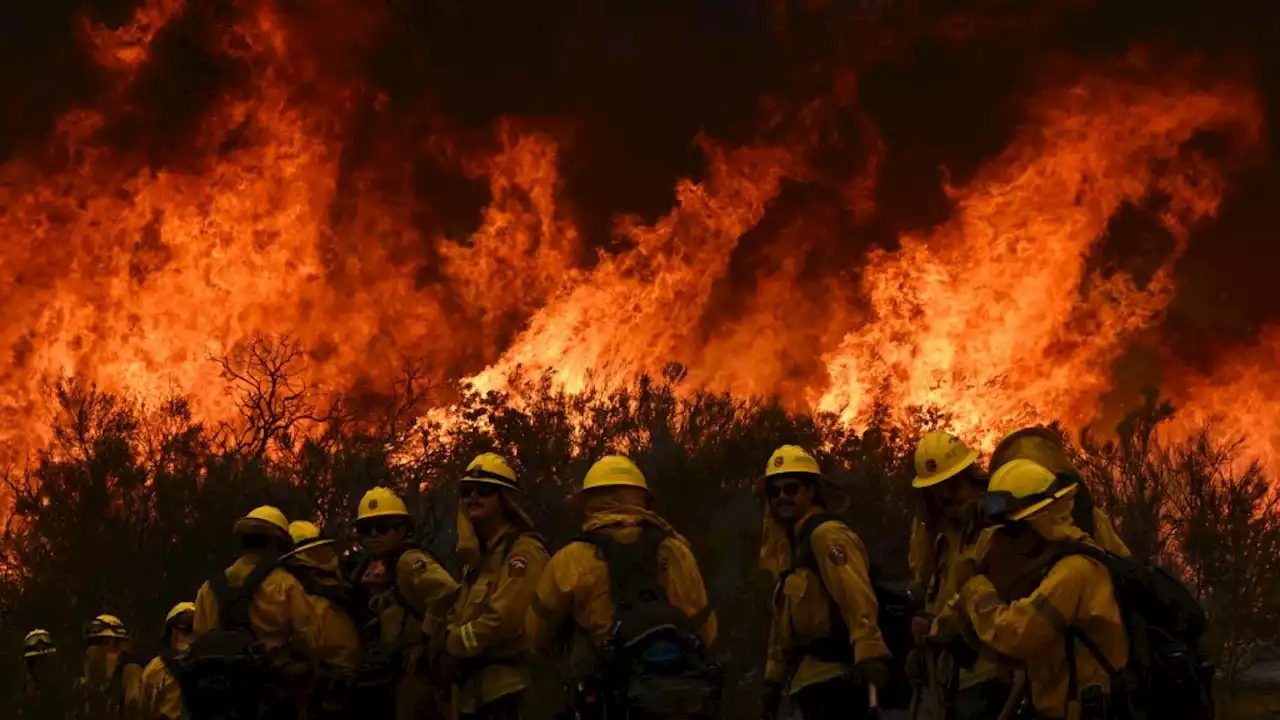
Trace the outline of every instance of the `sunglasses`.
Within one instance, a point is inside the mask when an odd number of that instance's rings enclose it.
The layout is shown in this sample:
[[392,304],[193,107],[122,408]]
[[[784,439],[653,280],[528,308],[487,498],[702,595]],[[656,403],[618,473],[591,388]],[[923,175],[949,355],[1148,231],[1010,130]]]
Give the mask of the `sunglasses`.
[[799,494],[804,484],[800,481],[796,480],[791,480],[766,484],[765,490],[767,495],[770,499],[776,499],[781,496],[790,497],[794,497]]
[[363,537],[386,534],[391,532],[397,527],[399,523],[395,521],[386,519],[372,519],[374,520],[363,521],[356,524],[356,534]]
[[483,483],[468,482],[461,485],[459,489],[459,496],[464,499],[472,497],[487,498],[496,495],[501,489],[495,485]]

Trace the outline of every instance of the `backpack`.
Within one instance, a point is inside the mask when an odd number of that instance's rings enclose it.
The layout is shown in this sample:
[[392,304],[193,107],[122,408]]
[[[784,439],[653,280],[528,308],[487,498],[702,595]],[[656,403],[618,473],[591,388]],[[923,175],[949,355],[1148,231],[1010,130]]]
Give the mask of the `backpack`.
[[[877,624],[891,655],[886,661],[890,670],[889,679],[884,688],[878,688],[878,705],[887,708],[906,708],[910,703],[912,688],[906,666],[907,655],[915,647],[910,625],[913,618],[923,611],[923,600],[913,590],[909,580],[897,581],[884,578],[878,566],[872,564],[869,569],[869,579],[877,601]],[[854,652],[849,640],[849,629],[840,608],[829,594],[831,631],[828,636],[799,649],[801,653],[824,661],[850,664],[854,663]],[[781,575],[780,584],[790,573],[806,568],[821,577],[812,545],[812,533],[824,523],[834,520],[843,523],[839,516],[829,513],[819,513],[807,519],[802,525],[795,540],[791,567]]]
[[1068,628],[1066,646],[1069,671],[1069,697],[1076,697],[1078,690],[1073,638],[1077,639],[1112,678],[1112,705],[1125,720],[1140,720],[1178,717],[1182,720],[1213,720],[1215,713],[1212,685],[1215,668],[1201,650],[1201,641],[1207,626],[1206,615],[1196,599],[1177,578],[1155,564],[1142,564],[1084,543],[1067,543],[1062,556],[1083,555],[1101,563],[1109,573],[1129,644],[1129,662],[1125,668],[1116,669],[1093,640],[1077,628]]
[[254,567],[240,586],[231,588],[224,573],[217,573],[209,579],[209,586],[217,602],[219,611],[219,627],[195,638],[185,654],[177,664],[177,680],[184,702],[184,707],[191,720],[245,720],[258,717],[265,700],[271,668],[265,653],[253,632],[250,616],[254,595],[268,575],[277,567],[276,563],[264,562]]
[[614,606],[613,628],[604,649],[603,678],[607,697],[621,708],[623,717],[632,712],[648,717],[679,718],[710,718],[715,716],[720,688],[718,669],[708,661],[699,633],[712,612],[710,604],[691,617],[672,604],[661,581],[659,570],[659,548],[669,533],[655,525],[644,522],[638,542],[624,544],[602,531],[587,532],[575,539],[594,546],[597,554],[607,565],[611,600]]

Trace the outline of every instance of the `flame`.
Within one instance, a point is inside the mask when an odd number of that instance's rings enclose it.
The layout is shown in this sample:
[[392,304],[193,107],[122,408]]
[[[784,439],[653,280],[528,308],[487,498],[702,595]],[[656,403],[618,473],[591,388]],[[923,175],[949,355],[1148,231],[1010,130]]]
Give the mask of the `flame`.
[[[966,183],[946,188],[955,210],[944,223],[864,252],[863,227],[876,212],[875,187],[887,154],[874,122],[857,108],[857,84],[842,77],[829,97],[789,110],[772,100],[760,140],[740,146],[699,137],[706,170],[676,183],[674,206],[653,221],[617,216],[611,238],[584,238],[560,166],[565,137],[527,119],[509,118],[486,130],[479,144],[432,120],[404,125],[392,98],[331,67],[323,43],[309,44],[270,1],[240,0],[214,48],[253,79],[224,89],[201,116],[180,162],[153,162],[112,141],[112,131],[132,110],[121,91],[155,61],[152,47],[168,25],[192,9],[180,0],[149,0],[118,30],[84,22],[92,57],[121,80],[110,94],[62,116],[47,147],[0,165],[0,302],[9,320],[0,331],[1,438],[9,447],[32,448],[47,440],[49,378],[75,372],[107,389],[153,398],[174,390],[190,395],[198,418],[220,420],[234,413],[213,358],[267,335],[289,335],[306,348],[305,381],[319,392],[386,387],[407,358],[422,359],[433,382],[464,379],[480,390],[502,389],[515,369],[549,372],[563,389],[608,388],[677,360],[687,367],[683,388],[777,397],[790,406],[828,411],[857,426],[879,402],[903,414],[918,406],[941,406],[956,429],[986,439],[1013,424],[1058,419],[1076,428],[1093,420],[1113,382],[1111,366],[1146,329],[1157,326],[1176,291],[1173,272],[1199,221],[1215,214],[1228,185],[1222,169],[1190,146],[1199,132],[1228,132],[1246,147],[1258,143],[1262,122],[1258,99],[1245,87],[1123,67],[1040,93],[1013,142]],[[1258,380],[1280,367],[1280,329],[1272,328],[1255,348],[1180,388],[1191,419],[1234,407],[1253,451],[1271,457],[1280,439],[1268,431],[1279,410]],[[414,189],[413,163],[424,158],[489,188],[475,231],[457,238],[420,220],[421,211],[448,212]],[[1095,262],[1117,214],[1130,206],[1154,213],[1173,244],[1143,277]],[[795,205],[786,191],[830,182],[819,167],[831,152],[844,152],[857,173],[827,191],[839,201]],[[366,125],[397,131],[363,163],[349,139]],[[818,136],[830,116],[852,121],[860,141],[833,146]],[[447,424],[446,409],[428,416]]]

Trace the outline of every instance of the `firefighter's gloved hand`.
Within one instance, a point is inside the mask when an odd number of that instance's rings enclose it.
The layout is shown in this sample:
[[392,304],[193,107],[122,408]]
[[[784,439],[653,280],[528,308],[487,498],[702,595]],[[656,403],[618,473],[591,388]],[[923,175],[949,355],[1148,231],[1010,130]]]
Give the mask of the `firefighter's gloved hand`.
[[783,694],[783,687],[781,683],[771,682],[766,682],[763,689],[762,698],[762,710],[761,714],[762,720],[777,720],[777,718]]
[[855,676],[858,680],[879,688],[885,687],[889,679],[890,670],[887,664],[881,659],[869,659],[857,663],[854,668]]

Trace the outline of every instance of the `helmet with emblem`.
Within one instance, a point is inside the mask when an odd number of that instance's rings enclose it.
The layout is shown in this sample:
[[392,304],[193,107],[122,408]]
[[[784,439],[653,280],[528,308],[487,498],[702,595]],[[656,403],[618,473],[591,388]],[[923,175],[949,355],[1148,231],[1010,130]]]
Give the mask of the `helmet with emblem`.
[[365,493],[361,499],[357,512],[357,522],[382,517],[400,517],[411,520],[411,516],[404,501],[389,488],[379,486],[371,489]]
[[944,432],[931,432],[923,437],[917,445],[914,456],[914,462],[916,474],[911,486],[918,489],[935,486],[954,477],[973,465],[978,456],[977,452],[969,448],[964,442],[954,435]]
[[772,483],[783,481],[788,478],[797,478],[813,484],[817,492],[817,501],[829,512],[842,512],[848,507],[850,499],[847,491],[833,482],[822,470],[816,458],[801,446],[788,444],[780,446],[774,450],[766,464],[763,476],[757,482],[757,491],[763,491]]

